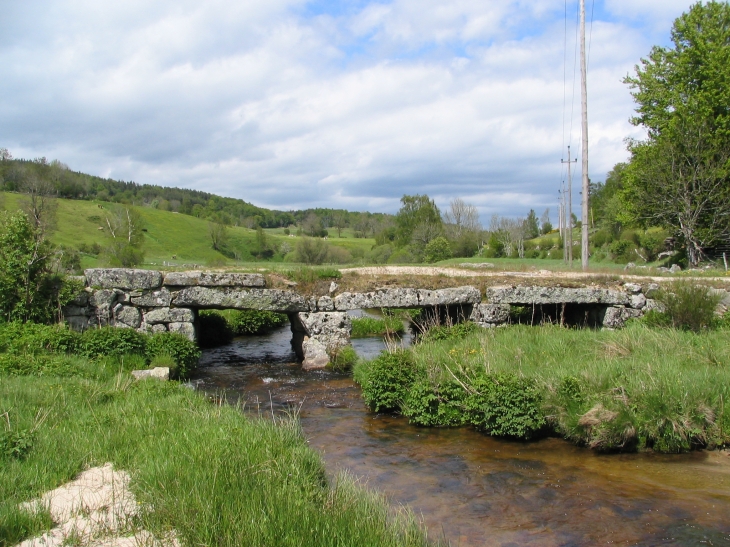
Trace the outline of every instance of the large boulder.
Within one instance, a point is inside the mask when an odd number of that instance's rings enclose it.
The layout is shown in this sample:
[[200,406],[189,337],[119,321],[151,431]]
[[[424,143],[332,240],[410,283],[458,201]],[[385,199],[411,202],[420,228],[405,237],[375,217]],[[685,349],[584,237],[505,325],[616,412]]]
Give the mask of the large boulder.
[[192,323],[194,320],[194,315],[192,310],[184,308],[158,308],[147,312],[144,316],[144,321],[148,324],[170,323],[177,322],[187,322]]
[[327,352],[327,347],[320,341],[316,338],[305,337],[302,345],[304,354],[302,365],[303,370],[316,370],[325,368],[329,363],[329,356]]
[[162,284],[162,275],[160,271],[122,268],[95,268],[85,270],[86,285],[90,287],[105,289],[121,289],[125,290],[146,289],[152,289],[159,288]]
[[350,344],[350,336],[352,328],[351,320],[347,313],[339,312],[317,312],[315,313],[299,313],[298,318],[306,334],[311,338],[316,338],[330,351]]
[[334,300],[334,308],[339,311],[358,309],[387,308],[413,308],[437,306],[462,305],[472,305],[480,302],[481,296],[477,288],[469,286],[434,290],[407,288],[385,288],[366,293],[353,293],[345,292],[336,296]]
[[505,323],[509,320],[510,304],[479,304],[475,306],[469,319],[482,326],[491,326]]

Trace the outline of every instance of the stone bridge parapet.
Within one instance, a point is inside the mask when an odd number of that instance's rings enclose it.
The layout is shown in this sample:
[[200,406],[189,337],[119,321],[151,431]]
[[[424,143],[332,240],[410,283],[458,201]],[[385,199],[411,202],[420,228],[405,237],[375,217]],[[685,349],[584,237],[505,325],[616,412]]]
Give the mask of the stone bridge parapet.
[[649,297],[659,286],[627,283],[619,290],[592,287],[578,288],[525,286],[493,287],[486,289],[484,303],[479,289],[469,286],[432,290],[413,288],[385,288],[365,293],[344,292],[317,298],[304,296],[294,291],[267,288],[264,275],[252,273],[226,273],[197,271],[164,273],[152,270],[99,268],[85,270],[85,290],[62,311],[71,328],[79,330],[108,325],[136,329],[146,333],[177,332],[195,340],[198,309],[249,309],[287,313],[292,325],[294,348],[307,364],[307,354],[317,354],[317,367],[322,361],[322,347],[329,350],[348,344],[351,327],[346,311],[357,309],[388,308],[420,308],[444,311],[457,321],[467,319],[486,327],[501,326],[511,321],[511,314],[518,306],[520,312],[531,311],[532,323],[565,321],[599,327],[619,328],[628,320],[660,305]]

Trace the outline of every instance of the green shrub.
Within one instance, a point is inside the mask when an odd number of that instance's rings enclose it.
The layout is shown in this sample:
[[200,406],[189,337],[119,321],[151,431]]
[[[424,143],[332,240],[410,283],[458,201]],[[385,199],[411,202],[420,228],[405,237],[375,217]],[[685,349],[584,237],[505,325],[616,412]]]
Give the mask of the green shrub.
[[205,348],[215,347],[227,344],[233,340],[234,332],[229,323],[223,315],[216,311],[210,310],[200,311],[198,316],[197,337],[199,346]]
[[253,310],[237,310],[228,314],[228,325],[235,335],[242,335],[259,334],[264,333],[270,330],[287,324],[288,318],[286,314],[265,311]]
[[40,352],[74,353],[80,350],[81,336],[77,332],[73,331],[62,325],[43,325],[32,323],[11,322],[13,323],[0,324],[0,352],[19,353],[27,353],[34,354]]
[[148,338],[146,352],[147,358],[151,361],[162,355],[170,356],[177,366],[177,368],[171,371],[171,376],[183,379],[188,377],[191,371],[197,366],[198,360],[201,354],[196,344],[181,334],[175,333],[158,333]]
[[403,414],[409,418],[410,423],[423,426],[437,427],[460,426],[465,424],[468,416],[464,411],[463,403],[466,395],[466,391],[463,386],[454,381],[446,381],[433,386],[430,381],[424,377],[415,382],[406,393],[403,408]]
[[406,350],[398,350],[392,353],[384,352],[374,360],[356,364],[354,371],[354,380],[361,385],[363,397],[367,405],[375,412],[387,412],[399,410],[409,390],[417,377],[417,369],[411,352]]
[[130,328],[105,327],[97,329],[89,329],[82,334],[80,348],[83,354],[89,357],[94,358],[104,356],[120,356],[128,354],[145,354],[147,338],[144,334]]
[[674,283],[669,289],[660,292],[657,298],[665,307],[667,315],[670,319],[673,327],[696,332],[713,327],[716,322],[715,310],[721,298],[710,293],[707,288],[683,281]]
[[529,439],[535,436],[537,432],[545,426],[545,420],[542,411],[542,397],[534,379],[503,373],[476,378],[470,386],[473,391],[465,400],[465,406],[471,423],[479,429],[496,436],[502,436]]
[[448,240],[445,237],[441,236],[432,240],[425,246],[424,253],[424,262],[432,263],[448,259],[452,257],[452,251]]

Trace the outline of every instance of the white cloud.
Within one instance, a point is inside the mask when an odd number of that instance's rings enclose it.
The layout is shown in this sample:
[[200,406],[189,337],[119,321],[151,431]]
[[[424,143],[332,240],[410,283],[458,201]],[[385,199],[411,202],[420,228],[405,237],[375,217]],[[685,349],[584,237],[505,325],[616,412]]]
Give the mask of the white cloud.
[[[371,4],[358,12],[307,17],[305,0],[125,3],[55,0],[40,14],[28,3],[14,3],[0,26],[0,143],[19,156],[58,157],[78,170],[145,183],[186,186],[242,198],[263,206],[293,208],[317,205],[395,211],[402,193],[428,192],[442,205],[459,195],[478,205],[482,213],[524,214],[530,207],[540,210],[555,202],[564,152],[563,6],[562,2],[398,0],[388,4]],[[628,124],[633,102],[621,81],[657,37],[623,12],[622,0],[610,0],[607,7],[616,19],[595,21],[592,34],[589,78],[591,175],[596,181],[626,155],[622,139],[639,133]],[[648,0],[635,4],[656,16],[666,12]],[[567,99],[572,100],[572,50],[569,46]],[[571,142],[575,151],[579,146],[576,105]]]

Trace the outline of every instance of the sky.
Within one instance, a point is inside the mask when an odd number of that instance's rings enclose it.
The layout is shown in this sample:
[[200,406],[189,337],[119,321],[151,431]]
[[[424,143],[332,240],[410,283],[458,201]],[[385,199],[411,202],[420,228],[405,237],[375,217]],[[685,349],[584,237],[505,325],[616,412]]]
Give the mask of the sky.
[[[576,57],[577,0],[311,0],[108,0],[0,0],[0,147],[8,148],[14,157],[59,159],[74,170],[116,179],[202,190],[281,210],[327,207],[395,213],[404,194],[428,194],[444,210],[455,197],[477,206],[484,225],[493,214],[515,217],[550,207],[555,220],[568,144],[573,157],[580,157],[580,91]],[[600,182],[617,162],[627,160],[625,138],[642,138],[642,130],[628,123],[635,105],[623,79],[654,45],[668,45],[672,22],[692,4],[685,0],[587,0],[589,177]],[[574,176],[574,212],[579,213],[580,175]]]

